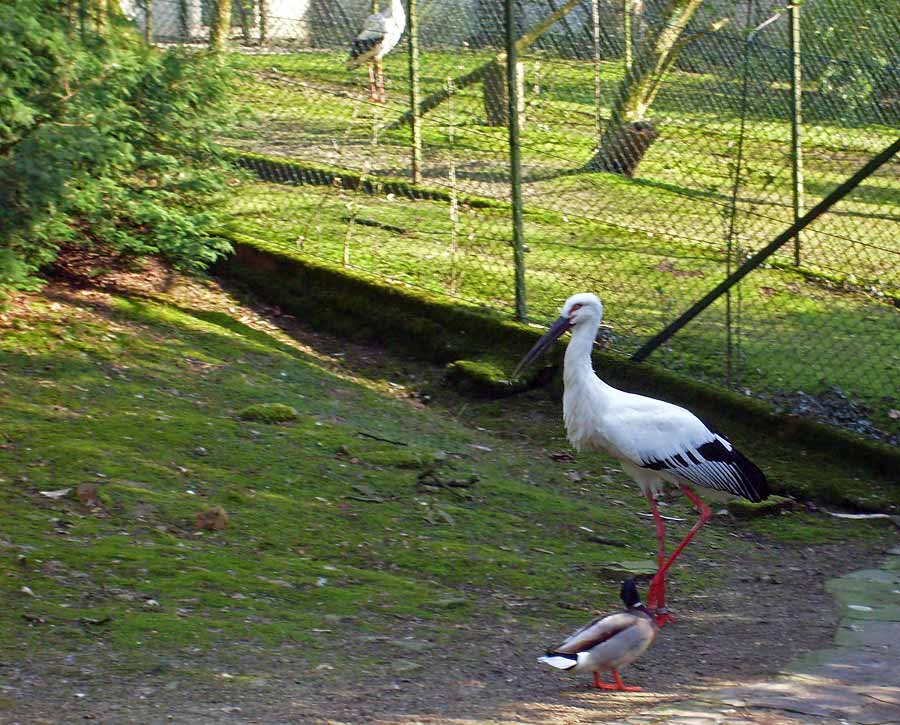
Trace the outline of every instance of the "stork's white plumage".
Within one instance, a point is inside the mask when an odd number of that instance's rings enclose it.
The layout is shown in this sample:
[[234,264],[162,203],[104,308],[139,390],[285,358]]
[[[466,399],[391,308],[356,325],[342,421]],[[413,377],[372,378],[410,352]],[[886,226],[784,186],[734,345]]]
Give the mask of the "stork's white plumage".
[[382,58],[396,46],[403,34],[406,23],[406,15],[401,0],[391,0],[389,6],[367,17],[362,30],[353,41],[347,66],[350,70],[366,63],[369,68],[370,90],[371,99],[376,102],[384,103],[386,99],[385,94]]
[[[593,371],[591,353],[603,314],[602,302],[594,294],[582,293],[570,297],[563,306],[560,317],[518,365],[516,373],[535,360],[569,329],[572,334],[564,358],[564,419],[569,441],[578,451],[603,450],[619,460],[623,468],[638,484],[649,502],[657,527],[659,567],[648,592],[648,606],[657,609],[659,622],[664,625],[670,618],[665,609],[665,572],[712,513],[690,488],[693,484],[740,496],[756,502],[768,497],[768,485],[764,474],[726,439],[686,409],[663,401],[618,390],[602,381]],[[665,480],[674,484],[697,505],[701,513],[700,519],[669,557],[665,556],[664,523],[657,509],[655,497]]]

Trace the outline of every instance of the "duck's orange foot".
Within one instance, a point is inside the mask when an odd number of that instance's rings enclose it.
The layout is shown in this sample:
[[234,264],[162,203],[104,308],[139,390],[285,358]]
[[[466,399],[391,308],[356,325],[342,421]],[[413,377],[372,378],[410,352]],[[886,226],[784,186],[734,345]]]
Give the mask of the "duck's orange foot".
[[595,671],[593,674],[595,687],[599,689],[614,691],[631,692],[638,692],[643,691],[643,688],[636,686],[626,686],[621,679],[621,678],[617,671],[613,671],[615,683],[603,683],[600,679],[599,674]]
[[597,687],[604,690],[627,692],[639,692],[643,691],[643,688],[639,686],[627,686],[623,684],[621,687],[616,684],[604,683],[601,682]]

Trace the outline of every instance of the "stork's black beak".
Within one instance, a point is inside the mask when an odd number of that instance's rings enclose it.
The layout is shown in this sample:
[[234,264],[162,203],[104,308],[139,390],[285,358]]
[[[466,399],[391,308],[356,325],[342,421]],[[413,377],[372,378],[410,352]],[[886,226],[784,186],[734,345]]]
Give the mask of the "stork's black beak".
[[571,328],[571,323],[569,318],[565,316],[560,316],[551,327],[537,342],[525,356],[521,360],[513,373],[512,378],[515,379],[520,373],[524,369],[536,360],[550,348],[555,341]]

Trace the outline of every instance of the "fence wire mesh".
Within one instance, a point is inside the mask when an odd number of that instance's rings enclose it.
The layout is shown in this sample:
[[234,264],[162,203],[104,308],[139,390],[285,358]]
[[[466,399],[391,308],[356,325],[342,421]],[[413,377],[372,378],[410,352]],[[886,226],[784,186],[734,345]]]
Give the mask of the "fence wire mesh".
[[[529,318],[538,323],[554,317],[568,294],[589,289],[601,294],[608,312],[603,343],[624,355],[634,351],[896,138],[900,120],[900,1],[810,0],[792,7],[766,0],[517,0],[514,9],[524,216],[525,274]],[[402,39],[383,59],[385,102],[374,101],[366,66],[347,69],[347,51],[374,9],[372,0],[234,0],[231,19],[237,120],[226,143],[255,175],[231,201],[235,230],[281,244],[292,251],[513,314],[516,288],[512,248],[509,112],[503,3],[478,0],[403,0],[403,15],[417,14],[418,60],[410,64],[407,22]],[[651,355],[651,362],[897,443],[900,351],[900,168],[894,158]],[[148,0],[130,11],[157,42],[206,42],[214,0]],[[413,116],[418,120],[421,138],[414,176]],[[418,75],[417,114],[411,96],[412,70]]]

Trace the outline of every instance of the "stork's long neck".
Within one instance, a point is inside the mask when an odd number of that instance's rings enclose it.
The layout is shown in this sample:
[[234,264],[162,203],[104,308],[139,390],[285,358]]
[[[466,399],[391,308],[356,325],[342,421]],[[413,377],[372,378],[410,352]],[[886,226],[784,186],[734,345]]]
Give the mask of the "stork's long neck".
[[564,358],[564,387],[563,410],[568,439],[577,450],[604,447],[602,416],[609,406],[612,388],[597,377],[592,368],[591,353],[599,326],[599,322],[592,324],[583,323],[574,327]]
[[396,19],[405,19],[405,13],[403,5],[401,0],[391,0],[390,11],[392,16]]
[[566,350],[564,361],[564,380],[566,387],[577,384],[589,379],[597,379],[593,370],[591,356],[593,345],[599,326],[599,322],[595,324],[581,324],[572,329],[571,338]]

